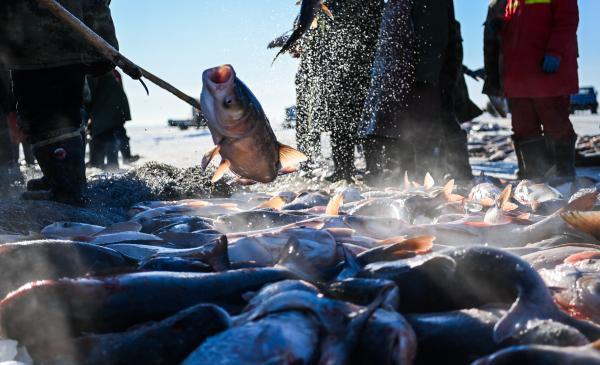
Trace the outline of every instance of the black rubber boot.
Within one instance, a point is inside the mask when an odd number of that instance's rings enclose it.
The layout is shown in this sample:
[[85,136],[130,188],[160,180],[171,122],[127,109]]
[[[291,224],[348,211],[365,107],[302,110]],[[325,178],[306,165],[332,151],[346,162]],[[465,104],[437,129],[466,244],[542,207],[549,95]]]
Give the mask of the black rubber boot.
[[473,176],[469,160],[467,134],[459,138],[447,140],[445,142],[444,154],[445,162],[445,171],[454,179],[460,182],[472,181]]
[[83,195],[86,184],[84,153],[84,143],[80,135],[76,135],[63,140],[46,144],[38,143],[34,146],[34,153],[49,187],[49,191],[33,191],[24,193],[23,198],[27,200],[51,200],[67,204],[81,206],[85,203]]
[[527,179],[540,181],[544,179],[552,166],[550,162],[545,139],[541,137],[539,138],[524,140],[514,140],[516,154],[519,161],[519,166],[520,170],[517,175],[519,179]]
[[552,163],[556,168],[556,174],[559,179],[572,180],[576,177],[575,160],[575,149],[576,139],[564,141],[556,140],[550,138],[546,138],[546,143]]
[[334,164],[334,172],[325,178],[326,181],[331,182],[336,182],[342,180],[349,182],[352,182],[355,174],[354,155],[354,144],[349,141],[347,146],[340,143],[336,145],[332,144],[332,157]]
[[42,178],[28,180],[26,184],[26,190],[29,191],[39,191],[50,190],[50,187],[46,178],[44,177],[40,177]]

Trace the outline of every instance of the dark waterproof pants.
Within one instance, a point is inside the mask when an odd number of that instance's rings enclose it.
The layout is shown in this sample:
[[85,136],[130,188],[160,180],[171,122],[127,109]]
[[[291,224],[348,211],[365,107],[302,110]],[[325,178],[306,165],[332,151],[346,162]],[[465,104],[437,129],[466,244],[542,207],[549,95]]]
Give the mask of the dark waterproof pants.
[[21,128],[31,143],[37,142],[79,129],[81,124],[80,110],[82,103],[82,94],[85,72],[83,65],[72,65],[57,68],[33,70],[13,70],[12,75],[14,95],[17,101],[17,108],[20,118]]
[[0,111],[0,166],[9,165],[14,161],[13,151],[12,144],[10,137],[7,114]]

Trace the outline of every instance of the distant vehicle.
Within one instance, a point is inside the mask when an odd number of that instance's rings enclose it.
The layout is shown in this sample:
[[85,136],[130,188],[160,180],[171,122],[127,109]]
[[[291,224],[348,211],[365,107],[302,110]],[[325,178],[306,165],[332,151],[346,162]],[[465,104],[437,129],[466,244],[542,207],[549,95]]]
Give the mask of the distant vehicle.
[[570,108],[571,114],[578,110],[590,110],[592,114],[598,114],[598,109],[597,92],[594,87],[581,87],[578,93],[571,96],[571,104]]
[[297,110],[296,106],[290,106],[285,109],[285,118],[283,123],[283,127],[287,129],[294,129],[296,124],[297,116]]
[[169,119],[167,122],[170,127],[177,127],[182,130],[186,130],[191,127],[194,127],[198,129],[207,127],[207,122],[201,112],[193,108],[192,109],[192,119]]

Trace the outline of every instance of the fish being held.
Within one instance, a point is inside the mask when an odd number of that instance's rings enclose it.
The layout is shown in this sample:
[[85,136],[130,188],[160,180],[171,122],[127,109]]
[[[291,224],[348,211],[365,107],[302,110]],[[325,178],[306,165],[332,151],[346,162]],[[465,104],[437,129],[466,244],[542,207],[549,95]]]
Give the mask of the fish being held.
[[223,65],[206,70],[203,74],[203,88],[201,96],[202,110],[207,119],[209,128],[216,146],[205,154],[202,163],[203,170],[207,167],[211,160],[220,154],[222,158],[221,163],[213,177],[213,182],[218,181],[228,170],[239,176],[241,183],[251,183],[255,182],[268,183],[274,181],[278,175],[297,171],[292,165],[306,160],[306,156],[293,148],[279,143],[259,102],[247,86],[238,79],[232,65]]

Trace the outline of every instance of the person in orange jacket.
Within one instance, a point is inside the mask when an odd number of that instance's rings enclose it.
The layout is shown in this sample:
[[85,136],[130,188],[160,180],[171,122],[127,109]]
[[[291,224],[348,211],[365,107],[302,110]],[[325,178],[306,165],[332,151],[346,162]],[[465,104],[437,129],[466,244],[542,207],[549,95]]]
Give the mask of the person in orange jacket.
[[570,95],[578,92],[578,51],[577,32],[579,21],[579,16],[577,0],[508,0],[501,32],[503,59],[503,81],[504,93],[508,97],[512,115],[513,138],[519,163],[520,178],[539,179],[546,177],[553,165],[557,176],[572,179],[576,174],[574,166],[576,135],[569,117]]

